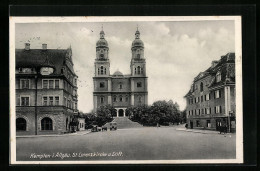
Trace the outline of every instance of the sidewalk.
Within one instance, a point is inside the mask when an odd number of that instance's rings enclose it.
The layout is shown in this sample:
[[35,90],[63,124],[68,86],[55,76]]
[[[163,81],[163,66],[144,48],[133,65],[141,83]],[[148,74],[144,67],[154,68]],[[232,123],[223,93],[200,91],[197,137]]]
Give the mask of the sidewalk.
[[90,130],[86,130],[82,131],[79,131],[74,133],[58,134],[41,135],[26,135],[16,136],[16,138],[30,138],[45,137],[57,137],[68,136],[83,135],[87,134],[91,132]]
[[[219,131],[212,130],[208,130],[196,129],[192,129],[180,128],[176,128],[177,131],[181,131],[192,132],[196,133],[209,134],[219,134]],[[229,135],[230,134],[234,134],[232,133],[226,133]]]

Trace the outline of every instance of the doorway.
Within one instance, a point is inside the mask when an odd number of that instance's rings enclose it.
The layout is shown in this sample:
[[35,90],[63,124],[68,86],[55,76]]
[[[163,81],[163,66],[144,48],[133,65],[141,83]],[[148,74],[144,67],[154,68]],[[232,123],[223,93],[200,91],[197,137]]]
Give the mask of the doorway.
[[119,117],[123,117],[124,115],[124,110],[123,109],[119,109]]
[[193,129],[193,121],[190,121],[190,128]]

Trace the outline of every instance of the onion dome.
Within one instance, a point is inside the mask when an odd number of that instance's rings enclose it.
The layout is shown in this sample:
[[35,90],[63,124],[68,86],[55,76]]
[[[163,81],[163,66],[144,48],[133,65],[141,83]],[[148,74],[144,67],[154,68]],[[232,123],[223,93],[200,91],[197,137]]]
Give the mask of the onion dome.
[[118,77],[123,77],[123,73],[119,71],[117,71],[112,75]]
[[132,43],[132,48],[135,47],[144,47],[144,43],[143,42],[140,38],[140,33],[138,29],[137,30],[135,34],[135,39]]
[[104,31],[102,29],[100,32],[100,39],[97,41],[96,46],[97,47],[108,47],[108,44],[104,37],[105,35]]

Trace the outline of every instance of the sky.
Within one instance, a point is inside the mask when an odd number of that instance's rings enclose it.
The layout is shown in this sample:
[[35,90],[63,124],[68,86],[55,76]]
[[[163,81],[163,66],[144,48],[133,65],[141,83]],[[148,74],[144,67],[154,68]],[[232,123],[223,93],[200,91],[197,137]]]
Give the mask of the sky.
[[48,49],[65,49],[71,46],[72,50],[72,58],[74,65],[74,69],[78,77],[78,107],[81,112],[90,112],[93,108],[93,91],[94,61],[96,56],[95,47],[98,40],[102,25],[109,46],[110,72],[111,75],[118,70],[125,74],[130,74],[131,48],[132,41],[134,40],[137,27],[140,32],[140,37],[145,46],[144,55],[146,59],[146,67],[148,79],[148,104],[151,105],[154,101],[161,100],[171,100],[178,103],[182,111],[186,106],[185,95],[189,90],[193,80],[198,74],[208,68],[213,60],[219,60],[222,55],[235,51],[235,36],[234,21],[215,21],[165,21],[161,22],[157,21],[119,22],[88,22],[46,23],[20,23],[15,25],[15,48],[19,49],[24,48],[24,43],[30,42],[32,49],[40,49],[43,43],[47,43]]

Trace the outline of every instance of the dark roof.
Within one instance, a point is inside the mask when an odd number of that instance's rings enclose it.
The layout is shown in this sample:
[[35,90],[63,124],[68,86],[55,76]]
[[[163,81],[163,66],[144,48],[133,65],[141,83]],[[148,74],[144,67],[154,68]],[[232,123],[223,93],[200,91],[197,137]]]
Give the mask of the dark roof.
[[[221,57],[216,66],[212,67],[212,66],[207,69],[203,72],[199,73],[194,79],[194,83],[195,82],[209,75],[213,76],[212,77],[212,81],[208,87],[211,88],[219,86],[224,84],[228,84],[231,83],[231,84],[235,83],[235,73],[231,74],[231,72],[235,72],[235,69],[231,67],[233,69],[227,68],[231,66],[225,65],[228,64],[232,64],[232,66],[235,62],[235,53],[227,53],[226,55],[222,56]],[[220,72],[221,74],[221,80],[220,82],[216,82],[216,76],[217,72]],[[191,95],[191,88],[189,91],[184,97]],[[225,78],[227,78],[228,76],[229,80]],[[203,75],[203,76],[201,75],[202,73]]]
[[[46,59],[48,58],[48,63],[54,65],[55,69],[54,74],[61,74],[61,70],[64,65],[66,61],[66,54],[68,53],[68,49],[49,49],[45,50],[39,49],[32,49],[28,50],[22,49],[16,49],[15,54],[16,66],[17,68],[22,67],[40,67],[47,63]],[[69,66],[68,66],[72,72],[73,73],[74,73],[73,68]]]

